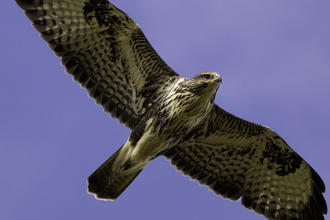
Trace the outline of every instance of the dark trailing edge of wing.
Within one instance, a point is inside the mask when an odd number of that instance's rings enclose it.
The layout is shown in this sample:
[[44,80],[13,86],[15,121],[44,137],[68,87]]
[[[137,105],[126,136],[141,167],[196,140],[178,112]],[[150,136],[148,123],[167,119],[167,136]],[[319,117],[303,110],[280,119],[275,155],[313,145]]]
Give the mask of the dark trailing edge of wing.
[[[163,154],[168,160],[171,160],[171,165],[176,167],[177,170],[182,172],[184,176],[189,176],[191,180],[196,180],[201,185],[205,185],[217,195],[221,195],[223,198],[227,198],[233,201],[241,198],[241,202],[243,206],[250,210],[254,210],[258,215],[264,215],[268,219],[284,220],[289,219],[296,219],[291,216],[282,215],[281,218],[273,218],[272,213],[268,212],[268,210],[260,204],[255,204],[248,195],[243,195],[243,184],[239,187],[231,185],[227,185],[219,183],[215,175],[211,175],[202,171],[200,168],[195,167],[195,165],[189,161],[185,159],[186,155],[184,151],[180,151],[180,149],[174,147],[169,150]],[[313,169],[312,174],[314,183],[314,197],[311,197],[310,204],[306,206],[300,215],[299,219],[304,220],[324,220],[323,214],[327,214],[327,207],[326,202],[322,194],[325,192],[325,187],[323,182],[317,173]]]

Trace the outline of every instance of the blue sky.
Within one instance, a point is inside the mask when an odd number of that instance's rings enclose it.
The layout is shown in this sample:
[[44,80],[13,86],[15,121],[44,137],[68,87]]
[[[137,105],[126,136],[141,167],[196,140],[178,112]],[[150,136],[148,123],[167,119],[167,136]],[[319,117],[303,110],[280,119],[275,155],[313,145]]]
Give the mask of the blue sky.
[[[240,201],[230,202],[214,195],[211,191],[179,173],[162,156],[151,162],[125,192],[114,202],[97,201],[87,191],[86,178],[127,140],[130,131],[103,112],[101,107],[95,105],[92,99],[87,98],[87,93],[65,73],[59,58],[55,57],[17,5],[12,1],[1,1],[0,24],[2,28],[0,39],[1,74],[0,87],[0,169],[1,176],[0,213],[4,220],[28,219],[147,219],[265,219],[239,205]],[[320,174],[327,186],[330,181],[329,168],[330,96],[330,26],[329,1],[317,1],[213,0],[198,1],[180,0],[157,1],[153,0],[117,0],[112,2],[136,21],[160,56],[178,73],[187,78],[205,70],[216,71],[222,75],[223,82],[218,91],[215,102],[224,109],[244,119],[271,127]],[[328,190],[324,196],[330,203],[330,195]]]

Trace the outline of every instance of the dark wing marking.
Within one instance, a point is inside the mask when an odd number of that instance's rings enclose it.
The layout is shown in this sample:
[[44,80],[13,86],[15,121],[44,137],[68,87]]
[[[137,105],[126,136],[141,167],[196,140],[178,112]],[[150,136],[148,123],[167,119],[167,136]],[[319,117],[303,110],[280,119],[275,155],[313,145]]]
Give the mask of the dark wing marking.
[[168,86],[172,85],[180,76],[173,71],[159,56],[152,47],[137,24],[127,15],[106,0],[63,0],[59,1],[45,0],[15,0],[20,7],[25,10],[25,15],[33,22],[33,26],[41,33],[41,38],[45,40],[57,56],[62,57],[62,63],[66,68],[66,72],[72,75],[74,80],[79,82],[81,86],[87,89],[89,96],[95,99],[97,104],[102,105],[105,112],[110,112],[111,116],[116,118],[127,127],[133,129],[153,103],[161,97]]
[[245,121],[230,114],[215,105],[213,109],[202,124],[192,132],[180,143],[165,153],[166,158],[171,160],[171,164],[194,180],[198,181],[202,185],[206,185],[218,195],[233,200],[241,198],[241,202],[245,207],[263,215],[268,219],[306,219],[323,220],[327,210],[326,202],[322,194],[325,190],[325,186],[319,175],[272,130],[266,127]]

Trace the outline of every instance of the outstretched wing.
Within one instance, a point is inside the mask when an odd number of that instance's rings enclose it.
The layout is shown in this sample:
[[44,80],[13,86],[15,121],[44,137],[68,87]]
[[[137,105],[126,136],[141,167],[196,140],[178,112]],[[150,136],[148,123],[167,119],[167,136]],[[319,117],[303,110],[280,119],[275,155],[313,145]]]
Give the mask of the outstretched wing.
[[62,57],[62,63],[65,67],[67,73],[72,75],[74,80],[79,82],[81,86],[87,89],[89,96],[95,99],[97,104],[103,105],[104,112],[108,112],[126,126],[132,129],[154,102],[160,98],[169,86],[180,77],[162,60],[152,47],[137,24],[127,15],[106,0],[63,0],[59,1],[49,0],[15,0],[20,7],[25,10],[25,15],[33,22],[33,26],[41,33],[41,38],[45,40],[57,56]]
[[171,164],[184,174],[197,181],[202,185],[206,185],[218,195],[233,200],[241,198],[241,202],[245,207],[263,215],[268,219],[280,219],[284,220],[295,219],[310,219],[319,220],[324,219],[323,214],[327,214],[327,206],[322,194],[325,190],[325,185],[317,173],[272,130],[266,127],[245,121],[230,114],[215,105],[211,112],[200,126],[192,132],[180,143],[165,153],[166,158],[171,160]]

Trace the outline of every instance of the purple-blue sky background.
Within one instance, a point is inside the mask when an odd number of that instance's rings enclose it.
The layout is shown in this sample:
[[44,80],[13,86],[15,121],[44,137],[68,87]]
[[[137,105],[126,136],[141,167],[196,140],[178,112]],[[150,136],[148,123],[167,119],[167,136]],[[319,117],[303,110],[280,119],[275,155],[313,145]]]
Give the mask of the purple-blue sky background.
[[[239,201],[233,202],[217,197],[204,186],[200,186],[178,172],[163,157],[159,157],[148,166],[122,195],[114,202],[97,201],[87,191],[86,178],[127,140],[130,131],[103,112],[71,78],[60,64],[60,59],[56,58],[13,0],[0,1],[1,10],[0,19],[1,32],[0,39],[1,74],[0,85],[0,217],[7,220],[38,219],[56,220],[61,219],[251,219],[265,219],[242,207]],[[216,103],[226,110],[244,119],[271,127],[320,174],[327,186],[330,182],[329,140],[330,121],[330,1],[266,0],[207,0],[203,1],[177,0],[158,1],[154,0],[113,0],[114,4],[129,15],[138,23],[157,52],[176,72],[186,77],[191,77],[205,70],[216,71],[222,75],[223,82],[217,94]],[[324,197],[330,202],[329,188]]]

